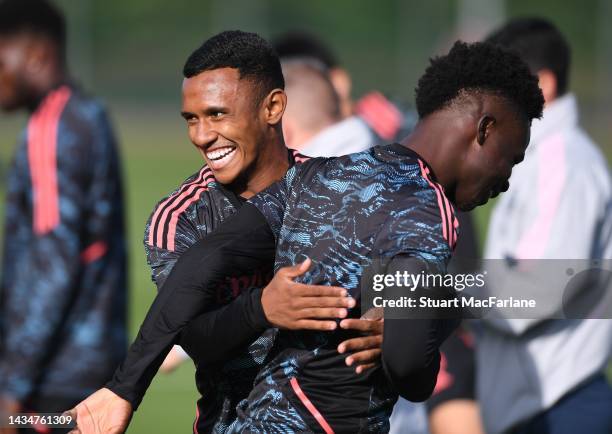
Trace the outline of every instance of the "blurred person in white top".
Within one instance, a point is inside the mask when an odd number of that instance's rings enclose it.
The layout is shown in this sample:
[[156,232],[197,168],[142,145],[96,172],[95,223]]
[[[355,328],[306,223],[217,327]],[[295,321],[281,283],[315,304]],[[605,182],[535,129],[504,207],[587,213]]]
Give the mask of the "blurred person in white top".
[[306,155],[314,157],[327,157],[338,156],[363,151],[374,145],[374,138],[370,131],[363,121],[354,115],[343,119],[340,110],[340,101],[330,79],[323,66],[313,59],[283,61],[282,65],[288,102],[283,119],[283,131],[287,147],[297,150]]
[[[516,50],[538,76],[546,103],[543,118],[533,122],[530,143],[523,162],[514,168],[510,181],[510,188],[499,200],[492,214],[484,255],[485,259],[504,259],[503,275],[490,284],[501,285],[521,281],[521,291],[536,291],[539,285],[514,264],[526,259],[603,259],[612,257],[612,191],[608,167],[599,149],[579,126],[576,99],[568,90],[568,75],[570,64],[570,48],[562,34],[548,21],[535,18],[524,18],[511,21],[489,37],[488,41]],[[499,319],[482,321],[481,333],[477,335],[477,388],[487,433],[548,434],[573,433],[612,434],[612,391],[604,375],[612,348],[612,320],[608,319]],[[577,297],[585,297],[587,292],[598,290],[595,284],[581,289]],[[604,289],[609,280],[600,282]]]

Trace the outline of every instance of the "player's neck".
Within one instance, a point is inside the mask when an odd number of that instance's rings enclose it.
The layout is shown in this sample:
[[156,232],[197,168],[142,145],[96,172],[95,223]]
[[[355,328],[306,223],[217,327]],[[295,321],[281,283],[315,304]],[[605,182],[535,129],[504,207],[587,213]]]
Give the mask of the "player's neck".
[[286,173],[289,168],[289,152],[281,136],[271,141],[261,150],[252,170],[240,185],[235,186],[234,192],[244,198],[247,199],[257,194],[282,178]]
[[40,75],[33,80],[32,95],[28,104],[27,105],[28,110],[31,112],[35,111],[38,106],[51,91],[64,83],[68,82],[68,74],[64,68],[54,67],[50,66],[48,71],[42,71]]
[[[454,159],[454,143],[456,139],[453,135],[453,127],[447,122],[442,122],[432,119],[420,120],[413,131],[401,144],[411,149],[421,156],[434,172],[438,183],[442,185],[447,191],[453,188],[455,184],[456,174],[452,163]],[[454,131],[455,136],[458,131]]]

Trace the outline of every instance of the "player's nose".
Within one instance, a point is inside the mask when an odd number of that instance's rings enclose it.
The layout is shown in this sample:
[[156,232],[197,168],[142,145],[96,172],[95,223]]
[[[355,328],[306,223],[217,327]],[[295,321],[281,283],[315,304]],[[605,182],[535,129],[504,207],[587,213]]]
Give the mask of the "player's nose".
[[212,145],[218,138],[218,133],[213,129],[201,122],[197,127],[192,137],[192,140],[195,145],[203,149],[205,149]]

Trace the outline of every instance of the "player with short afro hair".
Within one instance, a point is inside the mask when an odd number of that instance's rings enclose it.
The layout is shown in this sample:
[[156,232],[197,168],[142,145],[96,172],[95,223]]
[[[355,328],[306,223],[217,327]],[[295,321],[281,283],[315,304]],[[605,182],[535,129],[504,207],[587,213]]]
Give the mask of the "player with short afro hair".
[[538,78],[530,72],[529,68],[516,53],[491,44],[480,42],[469,44],[458,40],[447,55],[433,58],[420,80],[416,89],[416,103],[418,114],[421,119],[456,102],[463,93],[487,93],[500,96],[512,103],[518,114],[529,120],[541,117],[544,103],[543,97],[538,85]]
[[237,31],[225,31],[214,36],[207,40],[188,57],[183,69],[184,78],[190,78],[206,71],[222,68],[233,68],[238,70],[240,78],[249,80],[258,88],[259,94],[258,105],[268,93],[274,89],[284,89],[285,84],[279,59],[272,46],[264,39],[257,34]]

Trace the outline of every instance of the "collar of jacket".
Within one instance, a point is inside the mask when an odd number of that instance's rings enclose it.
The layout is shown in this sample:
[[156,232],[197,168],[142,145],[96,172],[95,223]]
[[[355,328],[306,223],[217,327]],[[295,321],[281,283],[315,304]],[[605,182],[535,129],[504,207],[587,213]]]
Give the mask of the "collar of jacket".
[[564,128],[574,128],[578,122],[578,116],[576,99],[573,94],[568,93],[557,99],[556,99],[545,107],[542,119],[533,121],[531,129],[531,139],[529,148],[535,149],[538,143],[547,137]]

